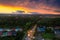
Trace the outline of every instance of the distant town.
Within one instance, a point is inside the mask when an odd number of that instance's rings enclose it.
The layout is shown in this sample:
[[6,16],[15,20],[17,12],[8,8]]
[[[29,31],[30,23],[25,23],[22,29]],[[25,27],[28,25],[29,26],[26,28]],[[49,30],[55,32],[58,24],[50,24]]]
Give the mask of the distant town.
[[60,15],[48,14],[38,14],[34,13],[36,14],[0,14],[0,39],[3,40],[60,40]]

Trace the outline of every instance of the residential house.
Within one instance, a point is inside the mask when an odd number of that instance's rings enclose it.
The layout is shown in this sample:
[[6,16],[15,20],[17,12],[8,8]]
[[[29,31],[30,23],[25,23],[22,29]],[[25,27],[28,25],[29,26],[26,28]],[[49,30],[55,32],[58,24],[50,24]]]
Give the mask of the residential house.
[[43,26],[41,27],[37,27],[37,31],[40,32],[44,32],[46,28]]

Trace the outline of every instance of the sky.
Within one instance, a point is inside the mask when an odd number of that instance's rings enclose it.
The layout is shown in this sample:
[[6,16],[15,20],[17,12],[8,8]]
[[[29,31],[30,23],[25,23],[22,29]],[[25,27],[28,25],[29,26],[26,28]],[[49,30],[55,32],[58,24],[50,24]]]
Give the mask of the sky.
[[42,14],[60,14],[60,0],[0,0],[0,13],[10,13],[18,11],[25,11],[25,13],[34,12]]

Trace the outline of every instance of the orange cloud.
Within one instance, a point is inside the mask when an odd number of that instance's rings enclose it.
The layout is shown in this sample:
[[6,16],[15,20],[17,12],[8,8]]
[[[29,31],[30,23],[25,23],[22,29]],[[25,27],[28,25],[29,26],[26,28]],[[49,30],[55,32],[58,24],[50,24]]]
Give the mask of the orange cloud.
[[[0,4],[0,13],[12,13],[12,12],[16,12],[17,10],[22,10],[22,11],[25,11],[26,13],[29,13],[29,12],[36,12],[41,14],[59,14],[60,12],[56,11],[56,10],[58,10],[57,8],[52,7],[44,5],[42,2],[41,4],[37,4],[34,2],[33,3],[26,2],[25,5],[21,4],[20,5],[15,4],[16,6],[11,6],[11,5],[2,5],[2,4]],[[27,3],[28,3],[28,5],[31,5],[30,7],[29,6],[27,6]],[[33,6],[33,5],[35,5]],[[32,5],[31,4],[32,4]],[[59,9],[60,10],[60,9]]]
[[60,1],[58,0],[0,0],[0,13],[10,13],[18,11],[16,10],[21,10],[27,12],[25,13],[31,12],[35,12],[43,14],[59,14],[60,13],[59,9],[60,11],[60,3],[59,5]]

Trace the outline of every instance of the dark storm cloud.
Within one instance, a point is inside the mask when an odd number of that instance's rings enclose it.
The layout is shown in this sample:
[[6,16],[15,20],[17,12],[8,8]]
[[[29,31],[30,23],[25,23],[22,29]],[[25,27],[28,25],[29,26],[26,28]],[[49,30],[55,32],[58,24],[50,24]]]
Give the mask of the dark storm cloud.
[[37,8],[41,6],[41,4],[44,5],[51,7],[60,8],[60,0],[0,0],[0,4],[8,5],[17,6],[23,6],[33,8]]

